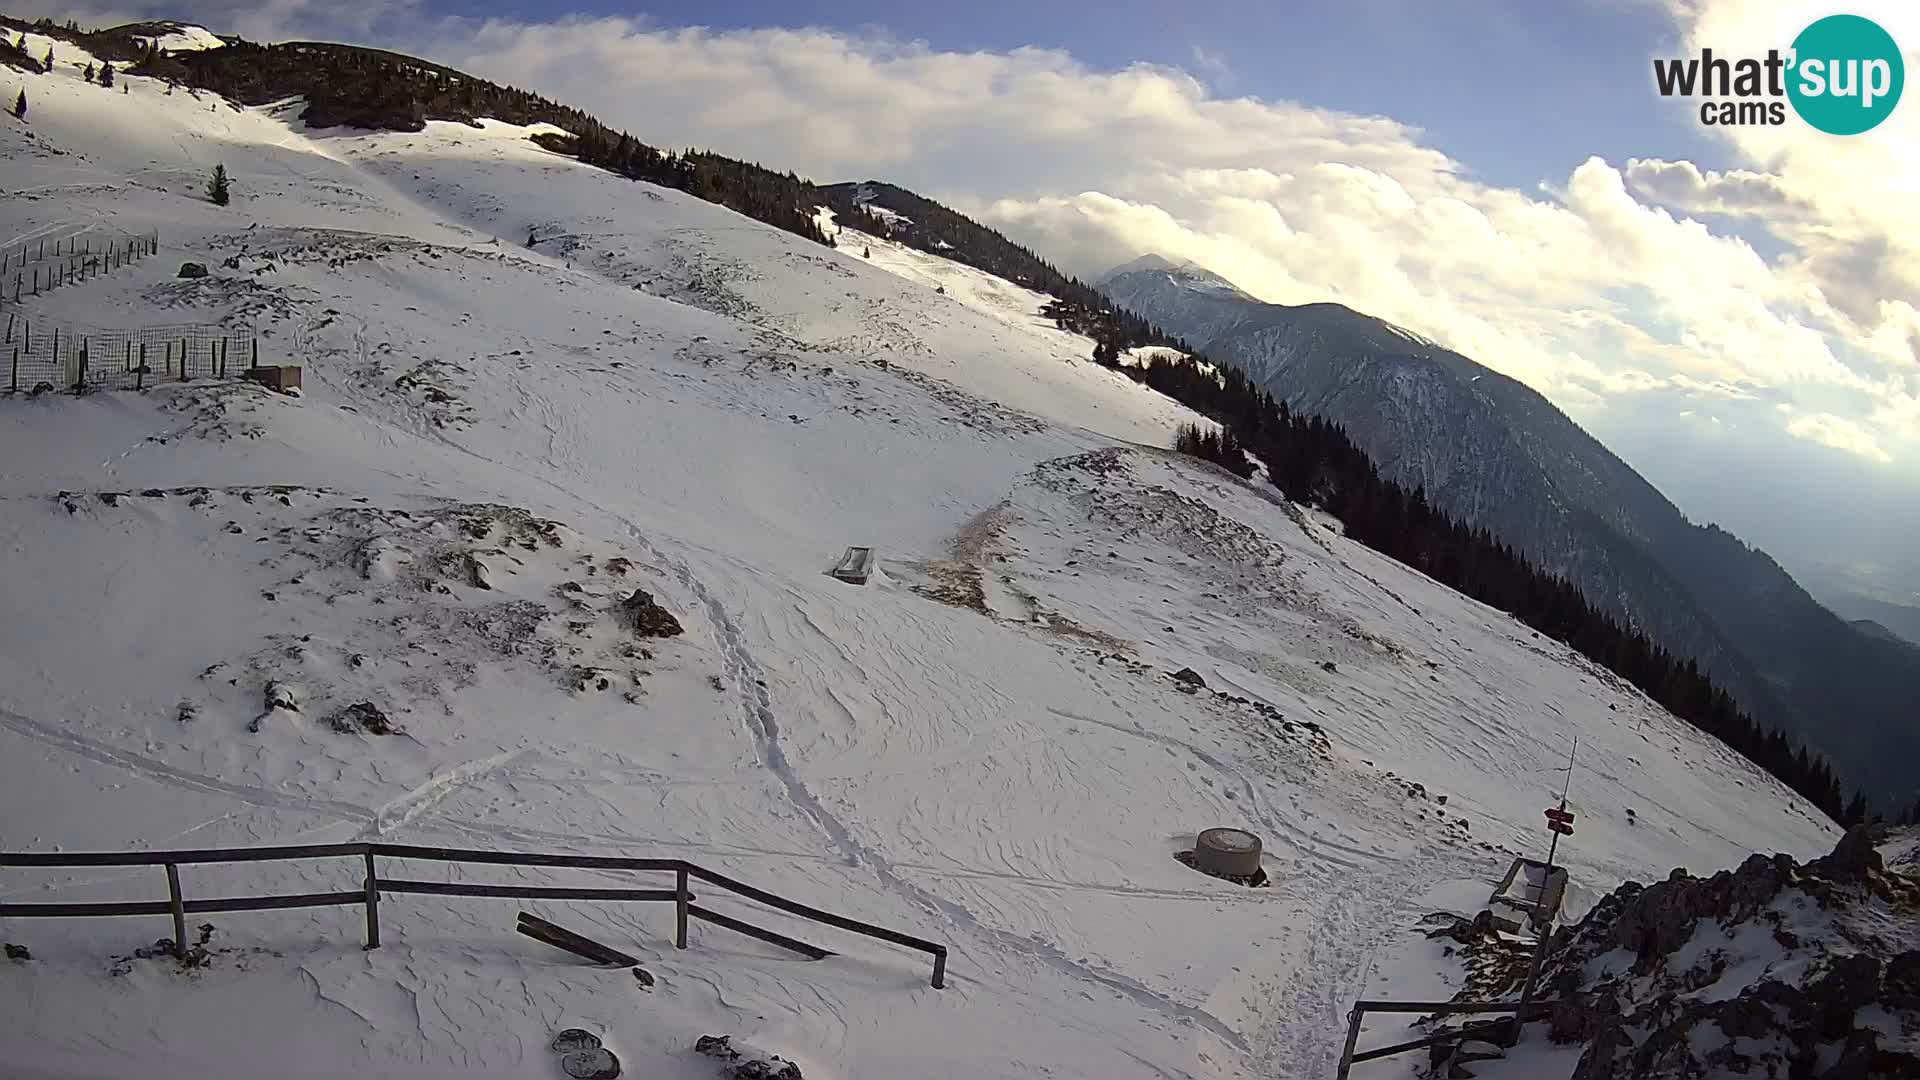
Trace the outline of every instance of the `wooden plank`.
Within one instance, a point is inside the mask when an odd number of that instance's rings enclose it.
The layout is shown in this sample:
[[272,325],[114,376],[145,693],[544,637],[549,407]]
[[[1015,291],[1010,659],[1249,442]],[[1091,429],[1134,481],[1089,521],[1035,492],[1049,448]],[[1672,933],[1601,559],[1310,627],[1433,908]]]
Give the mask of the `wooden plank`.
[[693,917],[796,952],[813,960],[823,959],[834,954],[830,951],[698,906],[689,904],[687,908],[689,914]]
[[387,892],[461,896],[557,900],[588,900],[674,902],[677,898],[677,891],[581,887],[545,887],[510,885],[442,882],[380,878],[375,881],[379,890]]
[[216,849],[187,849],[159,851],[31,853],[0,852],[0,866],[35,867],[125,866],[233,862],[274,861],[341,856],[359,856],[369,848],[366,843],[345,843],[341,844],[303,845]]
[[[142,902],[24,903],[0,903],[0,917],[17,918],[50,917],[101,917],[173,914],[173,903],[169,900]],[[349,892],[324,893],[186,900],[181,905],[182,914],[225,912],[359,904],[364,902],[364,893],[356,890]]]
[[1443,1014],[1466,1013],[1518,1013],[1524,1008],[1528,1012],[1548,1010],[1556,1006],[1557,1001],[1543,1001],[1527,1003],[1513,1002],[1410,1002],[1375,1000],[1356,1001],[1355,1009],[1368,1012],[1399,1013],[1432,1013]]
[[374,854],[387,857],[435,861],[484,863],[501,865],[560,866],[606,869],[674,871],[687,865],[684,860],[665,858],[647,858],[478,850],[375,843],[369,845]]
[[364,892],[357,889],[343,892],[274,895],[259,897],[242,897],[184,901],[183,908],[186,913],[207,913],[331,906],[347,906],[363,904],[365,900]]
[[849,931],[922,951],[937,956],[945,954],[946,946],[838,915],[784,898],[698,866],[689,866],[693,876],[766,905]]
[[641,964],[638,959],[522,911],[516,927],[517,932],[561,949],[605,965],[633,967]]
[[1434,1045],[1466,1038],[1464,1033],[1456,1031],[1449,1031],[1419,1039],[1364,1051],[1353,1053],[1349,1062],[1356,1064]]

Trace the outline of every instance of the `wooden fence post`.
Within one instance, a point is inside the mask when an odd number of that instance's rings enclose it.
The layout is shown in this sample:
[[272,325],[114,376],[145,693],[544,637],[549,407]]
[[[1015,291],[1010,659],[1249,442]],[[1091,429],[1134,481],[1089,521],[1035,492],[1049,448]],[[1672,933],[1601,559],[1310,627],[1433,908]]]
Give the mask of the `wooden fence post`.
[[255,369],[259,368],[258,355],[258,341],[256,335],[251,341],[251,357],[250,368]]
[[378,920],[378,897],[376,871],[373,852],[369,849],[364,853],[365,879],[364,885],[365,891],[366,939],[364,949],[370,950],[380,947],[380,936]]
[[936,989],[944,989],[945,970],[947,955],[946,949],[942,948],[940,952],[935,954],[934,967],[931,982],[931,986]]
[[184,336],[181,340],[181,347],[182,345],[180,368],[180,381],[187,381],[188,377],[187,371],[188,367],[188,341]]
[[683,949],[687,947],[689,892],[687,870],[683,867],[676,870],[676,934],[675,943],[677,948]]
[[18,369],[20,350],[16,345],[12,352],[12,358],[10,388],[11,393],[18,393]]
[[146,358],[147,346],[143,341],[139,347],[139,363],[136,369],[136,390],[144,390],[144,377],[148,369]]
[[184,959],[186,954],[184,910],[182,894],[179,879],[177,865],[173,863],[166,863],[165,868],[168,882],[171,911],[174,928],[174,952],[177,958]]
[[87,382],[89,359],[89,341],[83,338],[80,349],[77,382],[73,385],[76,393],[84,390]]

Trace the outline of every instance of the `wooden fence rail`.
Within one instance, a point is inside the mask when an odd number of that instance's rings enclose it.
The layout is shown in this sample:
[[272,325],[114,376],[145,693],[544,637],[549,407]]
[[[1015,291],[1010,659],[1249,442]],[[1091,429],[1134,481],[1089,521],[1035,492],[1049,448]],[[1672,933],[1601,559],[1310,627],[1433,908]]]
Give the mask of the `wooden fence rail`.
[[[676,910],[675,947],[686,948],[690,917],[772,943],[817,960],[832,952],[694,904],[689,885],[693,878],[761,904],[823,924],[929,954],[933,957],[932,987],[944,988],[947,946],[828,912],[757,888],[685,860],[427,847],[376,842],[219,849],[61,853],[0,852],[0,867],[65,868],[115,866],[163,866],[169,891],[167,900],[123,902],[28,903],[0,902],[0,918],[172,916],[175,951],[185,953],[185,914],[328,906],[363,905],[366,916],[366,948],[379,948],[379,895],[412,894],[533,899],[674,903]],[[364,861],[362,887],[349,891],[201,899],[184,898],[177,868],[191,864],[304,860],[353,857]],[[379,876],[376,858],[520,866],[563,867],[674,873],[673,889],[532,886],[424,881]]]

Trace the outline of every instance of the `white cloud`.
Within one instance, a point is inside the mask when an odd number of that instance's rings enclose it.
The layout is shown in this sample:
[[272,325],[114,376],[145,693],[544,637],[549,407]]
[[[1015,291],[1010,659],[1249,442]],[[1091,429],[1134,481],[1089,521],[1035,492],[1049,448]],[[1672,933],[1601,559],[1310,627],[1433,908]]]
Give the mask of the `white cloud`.
[[1830,414],[1812,414],[1797,417],[1787,423],[1786,429],[1791,435],[1884,464],[1893,461],[1892,457],[1878,445],[1873,436],[1864,426],[1852,420]]

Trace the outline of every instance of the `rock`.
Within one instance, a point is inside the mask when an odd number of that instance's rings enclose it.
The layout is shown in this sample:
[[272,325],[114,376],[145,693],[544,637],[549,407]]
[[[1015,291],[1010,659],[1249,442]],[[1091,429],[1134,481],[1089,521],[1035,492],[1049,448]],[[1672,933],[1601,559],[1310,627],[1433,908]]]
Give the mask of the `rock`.
[[196,704],[190,701],[182,700],[177,707],[176,718],[178,722],[185,723],[196,719],[198,715],[198,708]]
[[298,687],[276,680],[266,682],[263,694],[264,706],[267,710],[281,709],[298,712],[300,696]]
[[331,717],[328,721],[334,730],[343,733],[350,733],[358,729],[374,735],[391,735],[394,729],[387,714],[373,703],[363,701],[348,706]]
[[729,1080],[805,1080],[797,1065],[775,1055],[752,1051],[745,1053],[731,1044],[731,1036],[708,1036],[699,1037],[695,1046],[695,1052],[729,1063],[723,1074]]
[[632,972],[638,984],[643,988],[649,990],[653,989],[656,984],[655,978],[651,973],[640,967],[633,967]]
[[32,959],[30,951],[26,946],[13,943],[5,943],[3,948],[7,959],[20,962],[30,961]]
[[1172,674],[1171,678],[1178,682],[1199,688],[1205,688],[1206,684],[1202,676],[1188,666]]
[[204,264],[192,262],[182,262],[177,275],[180,278],[206,278],[209,274],[208,267]]
[[1334,661],[1323,661],[1320,666],[1324,671],[1331,672],[1337,672],[1337,666]]
[[1864,824],[1849,829],[1830,854],[1808,864],[1807,871],[1841,882],[1860,882],[1884,870],[1882,857],[1876,849],[1879,830],[1874,824]]
[[683,634],[683,629],[674,616],[656,603],[652,595],[644,590],[637,589],[618,605],[619,618],[639,637],[669,637]]

